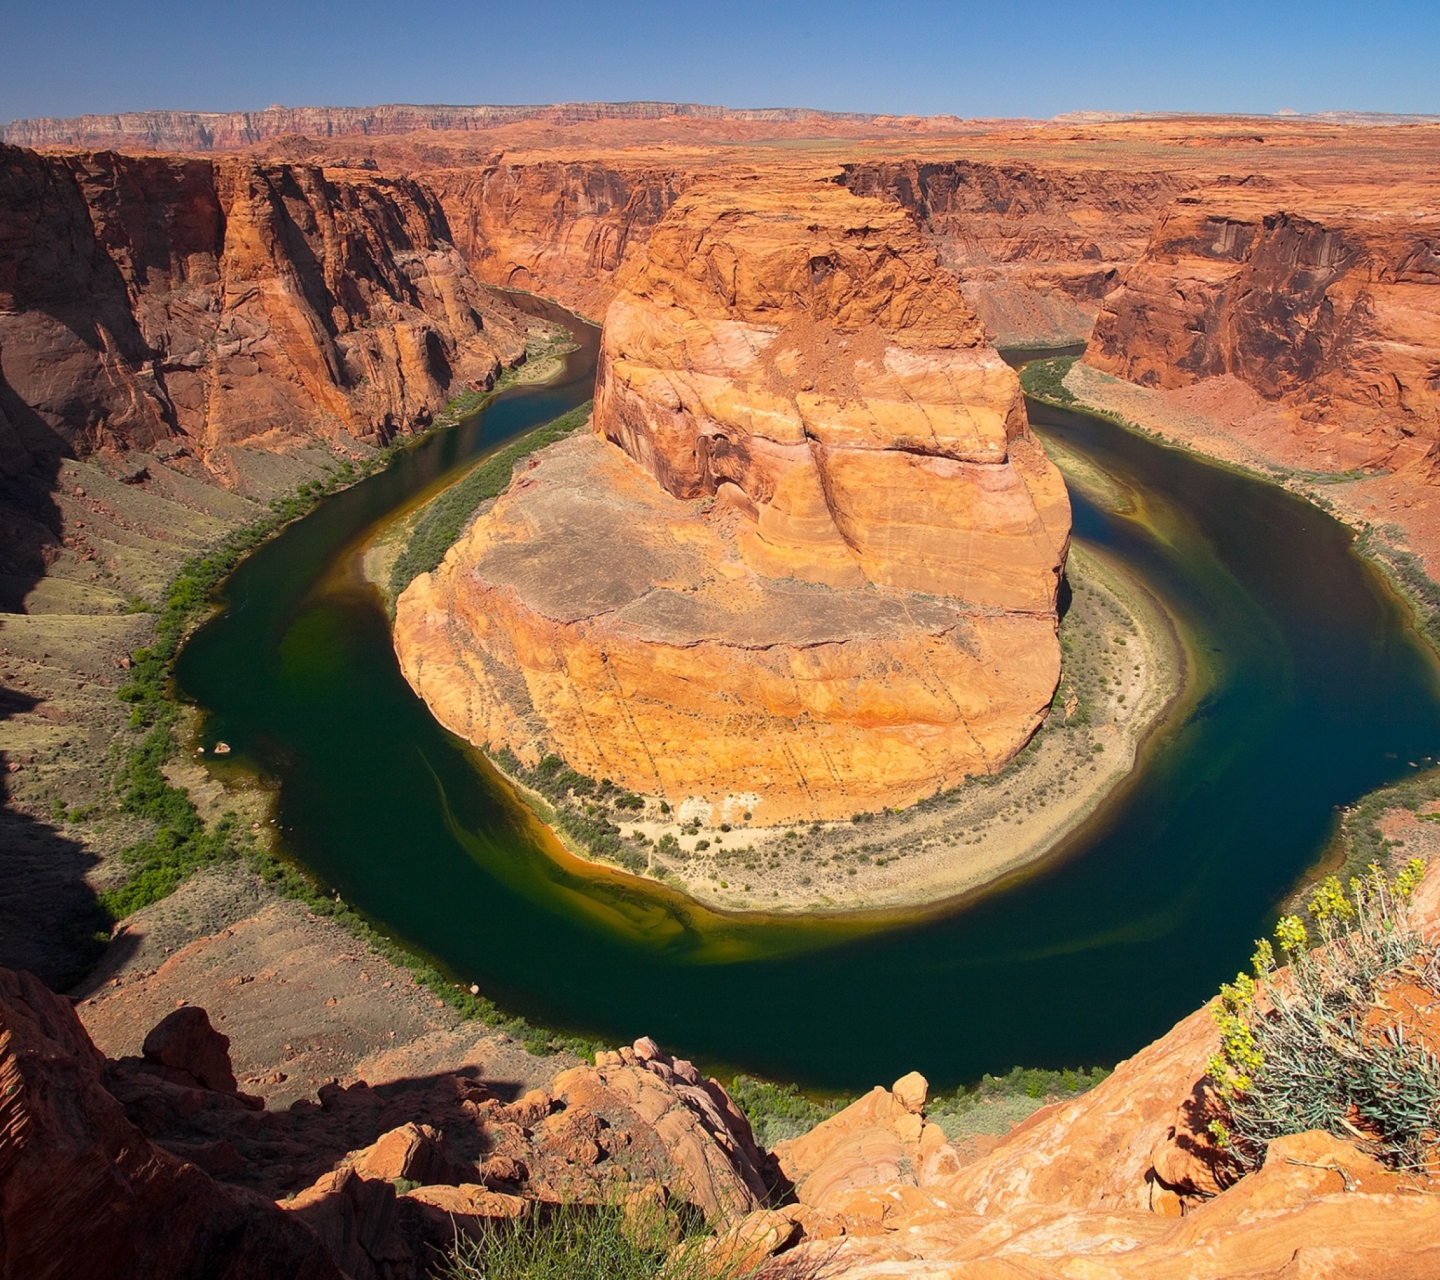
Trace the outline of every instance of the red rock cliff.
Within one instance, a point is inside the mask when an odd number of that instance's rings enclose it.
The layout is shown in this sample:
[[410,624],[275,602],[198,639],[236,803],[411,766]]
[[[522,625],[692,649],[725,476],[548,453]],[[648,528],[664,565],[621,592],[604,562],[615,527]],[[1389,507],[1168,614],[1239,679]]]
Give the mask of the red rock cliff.
[[672,207],[605,318],[593,437],[565,442],[535,457],[491,510],[481,515],[435,573],[420,576],[398,601],[394,640],[406,675],[445,725],[474,742],[508,746],[529,763],[554,750],[578,770],[684,804],[714,823],[829,818],[913,801],[1007,762],[1041,723],[1059,675],[1054,598],[1069,539],[1069,504],[1059,475],[1029,434],[1016,376],[987,343],[980,325],[906,211],[829,184],[758,182],[696,186]]
[[449,239],[443,213],[431,195],[409,179],[324,171],[311,166],[121,156],[111,153],[51,157],[6,147],[0,155],[0,468],[15,475],[36,455],[115,444],[148,448],[176,436],[223,478],[233,446],[283,449],[302,439],[383,438],[423,422],[463,385],[482,382],[524,352],[524,333],[516,315],[480,288]]
[[1377,462],[1409,436],[1432,442],[1440,435],[1440,198],[1432,186],[1349,187],[1325,195],[1308,188],[1212,188],[1179,198],[1162,217],[1142,258],[1104,303],[1085,360],[1099,369],[1152,388],[1175,388],[1228,374],[1296,413],[1299,431],[1361,431],[1373,442]]

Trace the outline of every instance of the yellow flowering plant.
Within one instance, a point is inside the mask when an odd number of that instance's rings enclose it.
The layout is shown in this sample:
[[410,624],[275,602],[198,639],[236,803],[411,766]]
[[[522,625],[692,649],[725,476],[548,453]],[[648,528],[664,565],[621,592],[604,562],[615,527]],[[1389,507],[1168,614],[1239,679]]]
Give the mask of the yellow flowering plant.
[[1344,889],[1336,876],[1325,877],[1313,890],[1306,907],[1318,935],[1313,951],[1309,928],[1298,915],[1283,916],[1274,937],[1290,964],[1277,974],[1275,948],[1268,939],[1257,941],[1250,973],[1222,985],[1212,1010],[1220,1035],[1220,1048],[1207,1064],[1207,1074],[1230,1116],[1209,1123],[1211,1140],[1248,1168],[1258,1164],[1270,1139],[1319,1127],[1353,1140],[1360,1122],[1376,1154],[1395,1166],[1415,1166],[1426,1160],[1440,1125],[1440,1060],[1394,1027],[1379,1035],[1367,1031],[1365,1019],[1380,988],[1400,973],[1440,994],[1440,958],[1410,921],[1409,904],[1426,866],[1415,858],[1391,881],[1376,863]]

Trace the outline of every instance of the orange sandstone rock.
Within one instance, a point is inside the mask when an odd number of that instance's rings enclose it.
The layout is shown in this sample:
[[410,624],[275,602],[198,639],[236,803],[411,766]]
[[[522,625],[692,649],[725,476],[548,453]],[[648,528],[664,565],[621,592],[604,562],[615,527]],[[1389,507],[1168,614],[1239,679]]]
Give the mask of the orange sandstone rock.
[[1054,598],[1068,543],[1069,507],[1062,480],[1029,434],[1017,383],[904,211],[816,183],[685,194],[651,236],[650,255],[606,318],[596,405],[597,438],[571,439],[537,456],[432,574],[419,577],[398,601],[394,640],[407,678],[446,726],[474,742],[507,746],[530,763],[553,750],[579,771],[677,801],[692,801],[711,822],[833,817],[913,801],[1005,764],[1041,723],[1059,675]]
[[1051,610],[1069,536],[1069,508],[1062,480],[1029,436],[1017,377],[988,344],[981,326],[907,212],[894,205],[853,196],[837,185],[810,183],[693,187],[653,231],[647,256],[607,313],[597,384],[596,425],[678,498],[698,498],[732,486],[754,525],[741,541],[745,560],[760,572],[841,586],[876,585],[955,596],[974,604],[1040,612]]

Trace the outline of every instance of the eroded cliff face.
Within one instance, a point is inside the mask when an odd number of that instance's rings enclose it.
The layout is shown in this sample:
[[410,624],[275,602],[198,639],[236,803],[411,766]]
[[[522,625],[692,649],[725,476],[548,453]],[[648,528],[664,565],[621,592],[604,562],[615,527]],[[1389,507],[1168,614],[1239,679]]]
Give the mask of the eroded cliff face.
[[1093,367],[1149,387],[1169,389],[1230,375],[1264,398],[1292,411],[1294,432],[1307,434],[1344,432],[1368,443],[1369,466],[1391,465],[1397,451],[1413,453],[1412,439],[1428,447],[1440,434],[1440,202],[1433,187],[1357,187],[1325,196],[1309,189],[1260,185],[1260,189],[1213,188],[1181,197],[1164,213],[1142,258],[1105,302],[1084,360]]
[[607,313],[596,391],[596,426],[676,497],[692,499],[721,493],[754,518],[754,533],[741,540],[747,561],[759,572],[846,587],[877,585],[958,597],[973,605],[1041,612],[1052,610],[1070,519],[1063,483],[1028,433],[1020,387],[909,217],[897,207],[812,183],[750,193],[713,186],[690,192],[652,236],[647,257]]
[[840,181],[856,194],[887,198],[914,212],[936,241],[944,263],[962,279],[965,297],[997,345],[1084,340],[1101,302],[1145,248],[1158,213],[1192,182],[1184,173],[1149,170],[1058,169],[1020,163],[902,160],[845,164]]
[[599,438],[572,440],[541,454],[433,573],[416,580],[397,605],[396,643],[406,675],[447,726],[476,742],[509,747],[529,763],[554,750],[579,771],[684,803],[713,823],[828,818],[911,801],[1007,762],[1041,722],[1058,678],[1055,596],[1068,542],[1069,507],[1062,480],[1029,434],[1018,385],[906,212],[823,183],[696,188],[677,201],[606,316],[594,421]]
[[234,480],[232,451],[237,446],[281,450],[312,440],[386,439],[396,431],[423,424],[461,386],[482,384],[524,354],[524,328],[517,314],[485,293],[449,240],[443,214],[432,196],[413,181],[235,158],[215,161],[93,154],[51,157],[5,147],[0,170],[0,468],[17,475],[48,454],[87,452],[106,445],[190,452],[219,478]]
[[454,241],[477,276],[491,284],[546,294],[598,323],[614,295],[616,274],[642,254],[650,233],[694,176],[681,166],[625,166],[603,161],[540,161],[523,164],[489,164],[472,168],[426,169],[422,180],[443,206]]

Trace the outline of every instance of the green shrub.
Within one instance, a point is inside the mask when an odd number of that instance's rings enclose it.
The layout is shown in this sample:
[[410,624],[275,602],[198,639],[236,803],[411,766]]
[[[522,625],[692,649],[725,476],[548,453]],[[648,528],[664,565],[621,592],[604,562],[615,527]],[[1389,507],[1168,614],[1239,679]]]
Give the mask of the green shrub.
[[656,1202],[638,1197],[629,1208],[614,1204],[589,1205],[570,1203],[541,1207],[511,1222],[486,1222],[476,1239],[460,1238],[439,1271],[444,1280],[652,1280],[663,1275],[666,1280],[737,1280],[743,1274],[734,1263],[704,1252],[697,1214],[688,1223]]
[[1036,399],[1064,406],[1076,403],[1076,397],[1063,385],[1063,381],[1078,357],[1069,356],[1035,360],[1025,364],[1020,371],[1020,380],[1023,392]]
[[1431,1156],[1440,1126],[1440,1059],[1405,1036],[1403,1025],[1366,1026],[1379,992],[1401,977],[1440,995],[1440,960],[1409,920],[1409,897],[1425,866],[1413,859],[1392,883],[1376,863],[1345,892],[1336,876],[1327,877],[1313,892],[1307,907],[1319,933],[1319,946],[1311,950],[1308,929],[1297,915],[1283,917],[1275,933],[1290,962],[1288,972],[1273,975],[1274,951],[1267,941],[1257,943],[1253,976],[1243,973],[1223,988],[1214,1012],[1221,1034],[1221,1051],[1209,1062],[1208,1073],[1228,1107],[1230,1122],[1214,1121],[1210,1132],[1245,1168],[1258,1166],[1271,1139],[1316,1128],[1356,1140],[1393,1167],[1418,1168]]
[[819,1099],[806,1096],[794,1085],[778,1084],[741,1074],[734,1078],[728,1089],[731,1098],[748,1118],[758,1146],[769,1151],[778,1142],[803,1134],[851,1103],[855,1099],[841,1096]]
[[509,487],[515,464],[522,458],[569,435],[584,424],[592,409],[589,401],[533,431],[497,451],[431,501],[423,510],[408,542],[392,568],[389,586],[392,599],[398,597],[415,577],[436,569],[482,502],[500,495]]

